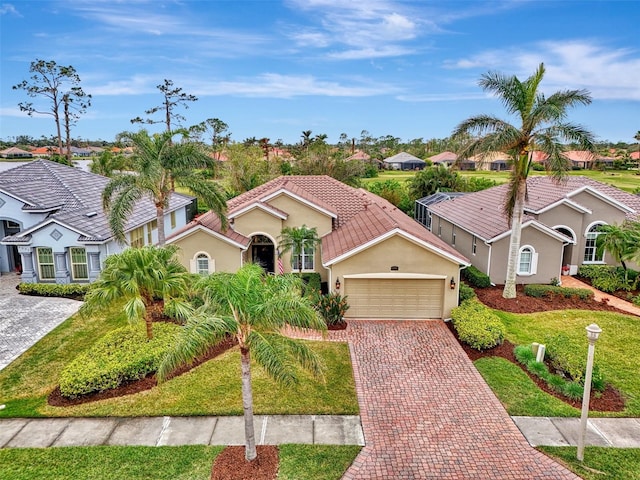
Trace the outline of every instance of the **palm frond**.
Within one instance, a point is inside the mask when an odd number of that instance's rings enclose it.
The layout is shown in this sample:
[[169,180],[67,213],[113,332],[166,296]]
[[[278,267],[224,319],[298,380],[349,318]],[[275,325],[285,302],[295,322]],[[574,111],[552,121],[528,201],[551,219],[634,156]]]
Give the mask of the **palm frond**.
[[248,344],[253,358],[257,364],[261,366],[268,375],[277,382],[286,385],[290,385],[297,383],[298,379],[292,366],[292,357],[288,353],[286,344],[283,341],[284,337],[277,335],[264,335],[256,331],[252,331],[248,339]]

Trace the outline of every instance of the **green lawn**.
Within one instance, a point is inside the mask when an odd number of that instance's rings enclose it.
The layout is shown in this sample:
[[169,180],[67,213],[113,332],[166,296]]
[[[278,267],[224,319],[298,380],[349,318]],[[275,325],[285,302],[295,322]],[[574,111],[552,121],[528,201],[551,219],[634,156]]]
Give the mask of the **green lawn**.
[[[591,323],[596,323],[604,330],[596,346],[595,358],[606,380],[621,391],[626,399],[626,409],[621,412],[590,412],[594,416],[640,417],[640,378],[637,374],[640,357],[640,323],[636,317],[609,312],[598,312],[574,310],[563,310],[523,315],[497,311],[507,330],[506,338],[515,344],[544,343],[546,334],[561,332],[584,343],[585,358],[587,351],[587,344],[585,327]],[[580,411],[541,391],[520,368],[500,358],[484,358],[475,362],[477,368],[511,415],[554,416],[580,416]]]
[[[185,446],[181,447],[87,447],[32,449],[0,449],[0,478],[16,480],[31,480],[43,478],[50,480],[86,479],[135,480],[152,479],[159,480],[206,480],[210,478],[212,463],[224,447],[217,446]],[[356,446],[282,445],[280,449],[280,465],[278,479],[339,480],[361,450]]]
[[[586,176],[595,180],[606,183],[625,191],[632,192],[640,186],[640,172],[627,170],[621,171],[605,171],[585,170],[569,171],[570,175]],[[372,178],[362,179],[363,184],[391,179],[402,182],[413,177],[416,172],[408,171],[381,171],[378,177]],[[492,171],[459,171],[459,174],[464,177],[478,177],[487,178],[495,181],[499,184],[507,182],[509,177],[509,172],[504,171],[500,172]],[[545,172],[531,171],[530,176],[541,175],[545,175]]]
[[598,447],[585,447],[584,462],[579,462],[576,458],[576,447],[538,447],[538,449],[565,466],[585,480],[596,480],[607,479],[616,480],[620,479],[629,480],[640,480],[640,449],[625,449]]
[[[67,320],[0,373],[0,403],[6,404],[6,408],[0,411],[0,417],[12,417],[117,416],[210,415],[242,415],[239,350],[235,348],[206,363],[153,389],[136,394],[69,407],[52,407],[47,404],[46,397],[56,387],[61,369],[81,351],[110,330],[127,323],[120,315],[107,315],[108,321],[101,317],[85,318],[76,315]],[[254,406],[255,414],[355,414],[359,412],[348,348],[344,343],[322,342],[309,342],[323,359],[327,368],[324,383],[316,381],[304,372],[299,372],[300,382],[295,386],[286,388],[274,382],[257,365],[253,368]]]

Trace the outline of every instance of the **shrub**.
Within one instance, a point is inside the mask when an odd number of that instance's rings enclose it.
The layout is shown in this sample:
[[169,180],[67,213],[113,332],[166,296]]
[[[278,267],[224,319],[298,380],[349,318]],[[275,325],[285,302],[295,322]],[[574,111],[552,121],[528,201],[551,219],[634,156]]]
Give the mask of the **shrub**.
[[566,382],[562,389],[562,394],[568,398],[572,400],[580,400],[583,395],[584,387],[580,383],[574,382]]
[[492,285],[489,276],[485,274],[472,265],[462,270],[462,275],[467,282],[471,285],[475,287],[482,288],[486,288]]
[[346,302],[347,296],[343,297],[338,293],[329,293],[325,295],[319,295],[317,299],[316,308],[324,319],[327,325],[334,325],[342,322],[344,315],[349,308],[347,301]]
[[527,370],[536,376],[546,380],[550,375],[547,367],[544,362],[539,362],[534,360],[530,361],[526,364]]
[[311,272],[301,273],[296,272],[293,274],[299,276],[303,283],[303,287],[302,294],[303,297],[311,296],[312,297],[318,293],[321,289],[321,278],[319,273],[315,272]]
[[82,299],[92,285],[88,284],[80,284],[76,283],[62,284],[25,283],[24,283],[20,283],[18,286],[18,291],[22,294],[27,295],[51,297],[57,297],[77,299]]
[[103,391],[114,388],[125,382],[140,379],[156,371],[160,363],[173,343],[180,330],[179,326],[169,323],[155,323],[153,327],[154,339],[147,340],[145,328],[124,327],[113,331],[101,338],[88,350],[80,354],[62,370],[59,381],[61,394],[66,397],[72,398],[90,393]]
[[[549,360],[550,365],[555,369],[566,374],[571,380],[583,384],[586,371],[586,360],[584,345],[579,345],[564,334],[557,334],[546,338],[546,350]],[[604,388],[604,382],[598,365],[594,365],[592,373],[592,387],[596,390]]]
[[638,271],[628,269],[625,271],[622,267],[618,267],[606,265],[582,265],[578,271],[579,275],[589,279],[594,287],[606,293],[612,293],[618,290],[623,290],[630,291],[636,286],[638,277]]
[[489,349],[501,344],[504,340],[505,328],[498,316],[477,300],[474,299],[463,302],[459,307],[454,308],[452,312],[452,319],[454,327],[460,340],[472,348],[479,350],[484,350]]
[[592,299],[594,295],[592,291],[588,289],[560,287],[551,285],[530,284],[524,286],[524,291],[525,295],[538,298],[547,297],[551,297],[555,295],[560,295],[566,298],[577,297],[582,300]]
[[476,298],[476,295],[474,290],[464,282],[461,282],[459,288],[459,300],[458,304],[462,304],[464,301]]
[[514,355],[517,361],[522,364],[527,365],[531,361],[535,361],[536,356],[534,354],[531,346],[520,345],[514,348]]
[[640,294],[635,296],[631,298],[631,300],[634,305],[640,306]]

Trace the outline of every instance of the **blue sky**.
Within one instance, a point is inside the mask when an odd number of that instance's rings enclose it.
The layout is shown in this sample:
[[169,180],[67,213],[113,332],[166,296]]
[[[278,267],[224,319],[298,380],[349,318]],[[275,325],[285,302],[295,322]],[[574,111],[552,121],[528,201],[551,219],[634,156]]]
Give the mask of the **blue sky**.
[[590,128],[600,140],[633,142],[633,135],[640,130],[640,1],[480,1],[310,0],[114,1],[80,0],[68,1],[26,0],[0,3],[0,139],[17,135],[48,136],[56,132],[51,117],[29,118],[18,110],[18,102],[28,100],[24,92],[12,90],[12,86],[29,77],[29,63],[36,59],[54,60],[60,65],[73,65],[79,74],[85,91],[93,95],[93,105],[73,130],[73,137],[112,140],[118,132],[139,128],[128,121],[162,102],[156,86],[167,79],[200,99],[183,112],[186,127],[214,117],[229,123],[233,141],[255,136],[297,143],[303,130],[327,134],[334,143],[342,132],[357,139],[365,129],[374,137],[392,135],[403,139],[447,137],[459,122],[472,115],[489,112],[510,120],[497,100],[484,94],[477,84],[480,74],[492,70],[527,78],[542,61],[548,70],[542,88],[547,94],[561,89],[588,89],[594,103],[570,111],[570,120]]

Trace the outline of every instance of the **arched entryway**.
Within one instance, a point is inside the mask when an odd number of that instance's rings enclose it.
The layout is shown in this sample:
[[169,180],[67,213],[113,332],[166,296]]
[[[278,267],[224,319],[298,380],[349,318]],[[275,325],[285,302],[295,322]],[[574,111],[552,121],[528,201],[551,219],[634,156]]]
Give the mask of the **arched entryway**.
[[574,275],[577,273],[577,265],[572,268],[574,265],[573,256],[573,252],[576,241],[576,236],[574,232],[570,228],[563,226],[555,226],[554,229],[572,240],[572,242],[565,245],[563,249],[562,262],[563,269],[565,266],[569,266],[569,274]]
[[255,235],[251,237],[250,258],[252,262],[259,265],[268,273],[274,273],[275,261],[275,246],[273,240],[265,235]]

